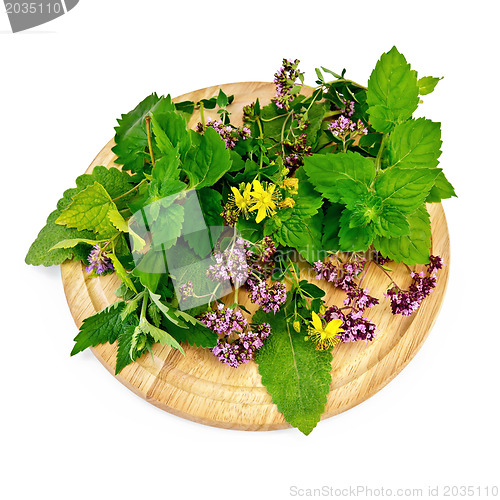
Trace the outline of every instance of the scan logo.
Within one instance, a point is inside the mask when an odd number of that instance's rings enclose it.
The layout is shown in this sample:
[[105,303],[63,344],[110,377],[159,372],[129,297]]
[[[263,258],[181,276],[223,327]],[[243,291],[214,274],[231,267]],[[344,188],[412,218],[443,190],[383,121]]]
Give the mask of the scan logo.
[[6,10],[12,29],[14,33],[26,30],[44,24],[57,18],[63,15],[72,9],[78,4],[79,0],[39,0],[35,2],[23,1],[10,1],[4,0]]

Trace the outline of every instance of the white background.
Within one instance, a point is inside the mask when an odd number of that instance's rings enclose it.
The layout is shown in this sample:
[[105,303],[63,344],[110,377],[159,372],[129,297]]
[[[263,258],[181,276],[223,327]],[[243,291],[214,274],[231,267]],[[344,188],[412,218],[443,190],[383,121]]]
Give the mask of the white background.
[[[82,0],[74,10],[52,23],[13,36],[2,8],[0,15],[0,143],[2,229],[1,233],[1,436],[0,497],[8,499],[153,498],[157,499],[236,498],[288,499],[291,485],[303,488],[364,485],[391,489],[450,485],[499,486],[499,376],[498,269],[499,161],[498,157],[499,41],[495,1],[453,2],[338,2],[334,1],[300,2],[174,2],[143,0]],[[321,65],[340,71],[345,66],[351,79],[364,83],[380,55],[396,44],[420,75],[444,76],[434,94],[425,97],[419,113],[441,123],[444,143],[441,163],[460,197],[445,202],[452,244],[451,276],[444,306],[429,339],[409,366],[380,393],[354,409],[323,422],[306,438],[296,430],[256,433],[221,430],[188,422],[159,410],[134,395],[107,373],[89,351],[69,359],[76,330],[62,290],[59,268],[35,268],[24,265],[24,255],[58,199],[113,134],[115,119],[153,91],[175,95],[210,85],[236,81],[271,80],[283,57],[299,58],[309,84],[314,82],[314,67]]]

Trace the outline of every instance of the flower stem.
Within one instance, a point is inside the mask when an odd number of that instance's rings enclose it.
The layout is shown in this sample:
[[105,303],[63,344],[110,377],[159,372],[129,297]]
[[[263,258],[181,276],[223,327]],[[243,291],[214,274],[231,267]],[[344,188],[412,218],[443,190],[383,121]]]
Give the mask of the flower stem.
[[401,289],[388,273],[381,265],[374,261],[372,261],[370,262],[374,262],[378,268],[380,268],[385,275],[390,279],[394,286],[396,286],[400,291]]

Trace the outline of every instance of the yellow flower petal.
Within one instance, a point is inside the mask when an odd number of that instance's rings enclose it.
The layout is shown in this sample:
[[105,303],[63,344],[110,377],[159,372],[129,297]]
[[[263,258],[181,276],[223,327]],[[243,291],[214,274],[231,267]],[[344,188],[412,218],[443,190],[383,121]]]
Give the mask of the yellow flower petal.
[[344,332],[344,330],[340,328],[343,322],[341,319],[334,319],[329,322],[325,328],[325,332],[330,335],[336,335],[337,333]]
[[265,192],[260,182],[256,178],[253,182],[253,188],[255,192],[255,194],[261,194]]
[[315,329],[322,332],[323,328],[322,322],[319,316],[313,311],[312,314],[312,323]]
[[256,216],[256,222],[259,223],[266,217],[266,207],[262,205],[258,208],[257,218]]

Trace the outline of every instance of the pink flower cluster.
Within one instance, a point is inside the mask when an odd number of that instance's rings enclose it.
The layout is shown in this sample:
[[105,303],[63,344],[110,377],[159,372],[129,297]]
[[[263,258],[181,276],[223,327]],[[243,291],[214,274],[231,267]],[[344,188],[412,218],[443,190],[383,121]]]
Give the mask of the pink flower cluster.
[[415,312],[420,306],[423,300],[432,292],[436,285],[437,279],[435,275],[437,271],[443,267],[443,260],[438,256],[430,256],[430,262],[426,267],[427,273],[421,272],[417,273],[411,272],[412,282],[408,290],[403,290],[395,285],[386,293],[386,297],[390,298],[391,302],[391,307],[393,314],[400,314],[404,316],[409,316]]
[[216,346],[212,350],[213,354],[221,361],[236,369],[241,364],[246,363],[254,358],[255,352],[263,346],[263,341],[270,335],[271,331],[270,325],[266,322],[256,326],[253,330],[248,329],[248,322],[243,316],[241,311],[228,308],[225,308],[223,304],[218,304],[216,311],[208,311],[202,314],[199,318],[203,324],[221,336],[218,340]]
[[103,251],[99,244],[95,244],[88,257],[89,266],[85,267],[86,272],[90,273],[95,270],[98,275],[102,275],[108,271],[114,271],[114,268],[112,262],[109,258],[107,252]]
[[339,335],[343,342],[353,342],[359,340],[373,340],[376,334],[376,325],[363,316],[364,311],[378,304],[380,300],[369,295],[369,290],[365,288],[361,288],[357,281],[357,276],[364,270],[366,263],[366,259],[354,255],[353,259],[345,263],[341,266],[337,266],[331,259],[324,263],[320,261],[314,263],[314,267],[317,273],[316,279],[323,279],[346,291],[347,297],[344,301],[344,307],[341,309],[336,306],[330,307],[325,313],[324,318],[328,321],[335,319],[342,319],[344,332],[340,332]]
[[[225,125],[222,120],[213,120],[209,117],[206,122],[206,126],[214,129],[224,141],[227,149],[233,149],[237,143],[238,139],[245,139],[249,138],[251,132],[249,128],[245,126],[240,129],[232,127],[231,125]],[[197,127],[198,132],[203,132],[203,127],[200,122]]]
[[248,278],[250,269],[248,261],[253,255],[253,252],[249,249],[250,243],[242,238],[238,238],[234,245],[230,246],[223,252],[214,254],[215,265],[210,265],[207,271],[207,276],[214,281],[226,281],[231,279],[235,285],[244,283]]

